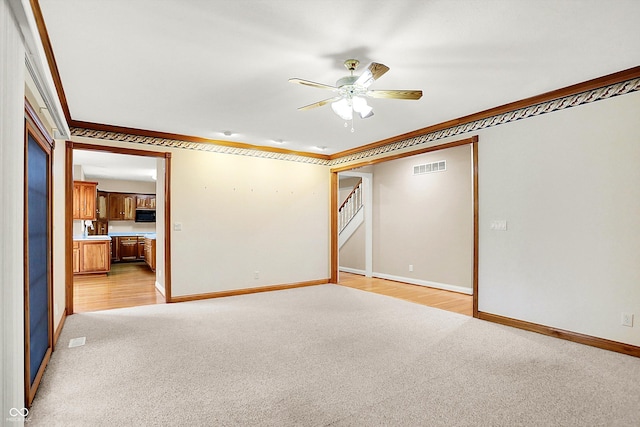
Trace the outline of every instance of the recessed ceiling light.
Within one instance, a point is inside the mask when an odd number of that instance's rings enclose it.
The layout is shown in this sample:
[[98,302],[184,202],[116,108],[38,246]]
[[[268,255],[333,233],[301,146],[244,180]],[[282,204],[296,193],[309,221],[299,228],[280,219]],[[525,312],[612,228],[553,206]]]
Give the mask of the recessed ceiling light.
[[230,136],[234,134],[231,131],[227,130],[222,132],[224,136]]
[[273,142],[280,145],[284,143],[284,140],[280,139],[274,139]]
[[314,147],[316,150],[323,151],[324,151],[328,148],[325,146],[316,146]]

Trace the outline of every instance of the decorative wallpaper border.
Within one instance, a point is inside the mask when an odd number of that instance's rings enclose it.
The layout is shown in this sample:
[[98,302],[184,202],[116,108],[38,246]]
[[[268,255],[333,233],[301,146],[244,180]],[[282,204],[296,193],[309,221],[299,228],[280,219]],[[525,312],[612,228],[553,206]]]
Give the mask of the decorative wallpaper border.
[[404,149],[408,147],[416,147],[445,138],[475,131],[511,122],[585,104],[640,90],[640,78],[633,79],[545,102],[520,109],[418,136],[330,160],[285,153],[274,152],[251,149],[185,141],[155,137],[140,136],[123,133],[72,127],[70,133],[74,136],[95,138],[116,141],[137,143],[158,146],[188,149],[254,157],[290,161],[327,166],[335,166]]
[[409,147],[415,147],[445,138],[475,131],[523,119],[569,108],[640,90],[640,78],[626,81],[564,97],[505,113],[426,134],[348,155],[330,161],[330,166],[342,164],[400,150]]

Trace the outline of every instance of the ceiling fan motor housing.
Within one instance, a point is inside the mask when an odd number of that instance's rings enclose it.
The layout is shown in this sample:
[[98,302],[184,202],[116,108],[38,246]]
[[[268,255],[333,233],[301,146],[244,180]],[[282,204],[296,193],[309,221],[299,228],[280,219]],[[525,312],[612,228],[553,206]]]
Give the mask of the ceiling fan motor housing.
[[337,81],[336,85],[339,89],[340,95],[344,97],[351,98],[354,96],[364,96],[368,90],[364,87],[357,85],[353,85],[357,80],[359,76],[345,76]]

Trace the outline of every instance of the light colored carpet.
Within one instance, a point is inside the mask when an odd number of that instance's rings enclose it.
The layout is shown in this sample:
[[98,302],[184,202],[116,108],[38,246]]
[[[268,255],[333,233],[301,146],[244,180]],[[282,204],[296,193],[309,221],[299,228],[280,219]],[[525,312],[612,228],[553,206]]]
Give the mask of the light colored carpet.
[[[640,425],[640,359],[498,325],[396,299],[336,285],[319,286],[177,304],[145,306],[69,316],[27,420],[29,426],[85,426],[168,425],[225,426],[633,426]],[[70,338],[86,336],[86,346],[67,348]]]

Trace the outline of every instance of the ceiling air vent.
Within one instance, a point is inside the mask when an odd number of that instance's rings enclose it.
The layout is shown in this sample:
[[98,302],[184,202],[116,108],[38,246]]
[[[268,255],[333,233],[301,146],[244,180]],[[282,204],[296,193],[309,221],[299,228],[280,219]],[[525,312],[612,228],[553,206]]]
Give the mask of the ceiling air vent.
[[415,165],[413,168],[413,175],[417,175],[436,172],[441,172],[446,170],[446,160],[443,160],[435,162],[419,165]]

